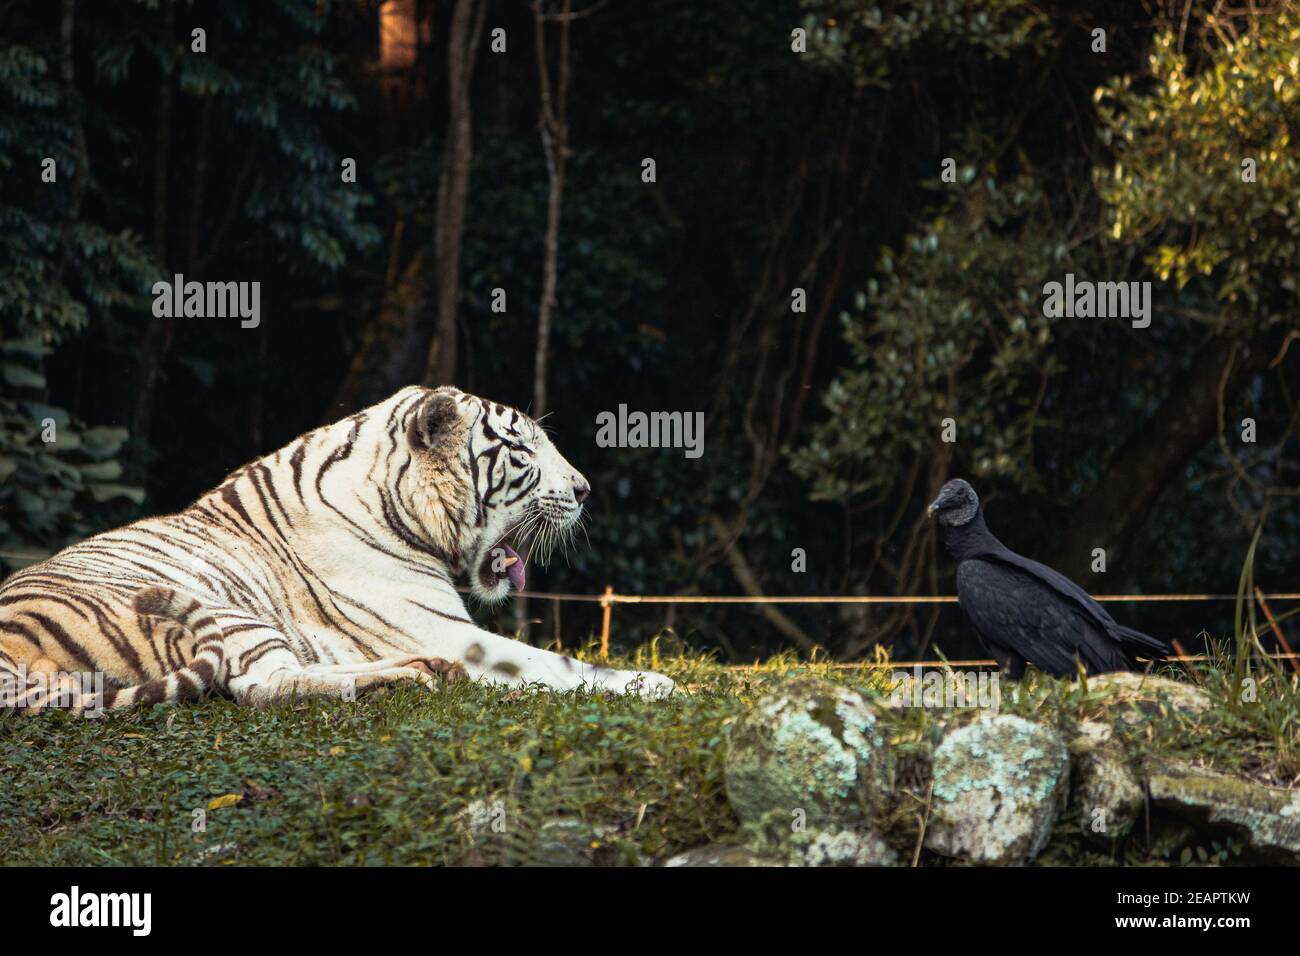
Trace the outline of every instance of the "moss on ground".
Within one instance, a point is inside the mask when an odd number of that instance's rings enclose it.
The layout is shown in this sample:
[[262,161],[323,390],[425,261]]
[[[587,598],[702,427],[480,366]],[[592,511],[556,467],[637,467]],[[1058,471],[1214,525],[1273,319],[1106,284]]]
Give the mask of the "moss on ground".
[[[604,695],[507,692],[463,682],[437,695],[410,688],[353,703],[313,701],[264,711],[240,709],[224,699],[78,721],[58,712],[37,718],[0,717],[0,860],[8,864],[159,865],[503,864],[544,862],[554,854],[555,819],[581,821],[582,850],[599,863],[658,862],[683,849],[732,839],[738,825],[725,797],[723,775],[727,728],[760,697],[796,674],[814,674],[887,699],[889,671],[847,670],[781,658],[752,669],[726,668],[701,658],[651,659],[649,652],[636,662],[669,673],[684,691],[659,703]],[[1215,701],[1205,713],[1155,712],[1115,724],[1118,741],[1134,759],[1180,759],[1276,785],[1294,785],[1300,774],[1300,724],[1294,678],[1258,674],[1253,701],[1245,702],[1226,670],[1206,668],[1191,676]],[[897,780],[886,811],[887,840],[910,863],[925,813],[930,756],[945,726],[975,719],[978,712],[907,708],[886,712],[880,725],[896,756]],[[1113,706],[1095,689],[1034,675],[1020,685],[1018,701],[1005,694],[1000,710],[1055,725],[1068,737],[1083,719],[1106,719]],[[1104,854],[1059,827],[1042,862],[1179,862],[1188,847],[1138,834]],[[915,857],[923,864],[940,862],[924,851]]]

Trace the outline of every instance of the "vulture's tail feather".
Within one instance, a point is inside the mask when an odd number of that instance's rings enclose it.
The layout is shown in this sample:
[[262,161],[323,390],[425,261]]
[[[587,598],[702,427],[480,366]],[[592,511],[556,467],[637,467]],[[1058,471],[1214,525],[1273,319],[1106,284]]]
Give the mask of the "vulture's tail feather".
[[1115,636],[1124,644],[1155,652],[1160,656],[1164,656],[1170,653],[1171,649],[1165,642],[1137,630],[1121,625],[1116,625],[1113,629]]

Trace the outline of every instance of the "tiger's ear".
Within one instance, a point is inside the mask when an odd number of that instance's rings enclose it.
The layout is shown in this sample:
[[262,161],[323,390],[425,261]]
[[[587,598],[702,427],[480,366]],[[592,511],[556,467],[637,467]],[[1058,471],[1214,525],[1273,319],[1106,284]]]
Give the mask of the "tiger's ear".
[[438,390],[431,393],[418,407],[408,426],[408,440],[413,448],[419,450],[433,450],[448,444],[460,420],[460,414],[455,398],[446,391]]

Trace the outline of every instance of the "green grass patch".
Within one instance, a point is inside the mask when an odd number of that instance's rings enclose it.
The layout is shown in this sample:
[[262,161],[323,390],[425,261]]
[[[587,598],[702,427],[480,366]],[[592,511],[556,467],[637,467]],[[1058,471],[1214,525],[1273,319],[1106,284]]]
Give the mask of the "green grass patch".
[[[522,864],[546,860],[546,820],[581,820],[595,832],[587,847],[601,863],[657,862],[682,849],[731,838],[737,824],[727,804],[723,779],[727,726],[758,698],[795,673],[814,673],[880,697],[887,694],[889,670],[837,669],[781,657],[753,669],[728,668],[699,657],[639,660],[676,678],[682,691],[664,702],[578,693],[511,692],[463,682],[435,694],[408,687],[353,703],[313,701],[267,710],[242,709],[222,699],[83,720],[55,712],[35,718],[0,717],[0,859],[8,864],[157,865]],[[1239,675],[1226,664],[1189,675],[1216,703],[1203,714],[1157,713],[1118,730],[1135,757],[1168,756],[1282,785],[1294,785],[1300,774],[1295,678],[1277,671],[1255,672],[1254,701],[1242,701]],[[888,713],[884,723],[901,765],[888,838],[903,850],[917,842],[930,753],[947,726],[976,718],[977,712],[902,708]],[[1107,717],[1114,703],[1079,684],[1034,675],[1022,683],[1017,701],[1004,683],[1001,710],[1057,725],[1066,734],[1080,720]],[[469,807],[505,826],[471,834]],[[1146,861],[1149,851],[1138,842],[1111,857],[1116,862]],[[1064,844],[1055,858],[1070,858]]]

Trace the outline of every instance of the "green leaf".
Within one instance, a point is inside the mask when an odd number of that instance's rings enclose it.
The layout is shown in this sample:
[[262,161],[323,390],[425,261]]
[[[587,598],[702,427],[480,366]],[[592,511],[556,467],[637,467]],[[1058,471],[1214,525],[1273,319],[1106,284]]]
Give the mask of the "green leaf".
[[96,481],[112,482],[122,477],[123,471],[122,465],[116,460],[105,461],[81,466],[80,471],[83,477]]
[[24,366],[13,363],[6,363],[0,370],[6,383],[12,387],[21,388],[45,388],[46,380],[42,374]]
[[118,452],[129,436],[129,431],[125,428],[120,427],[98,426],[87,430],[82,434],[83,450],[92,457],[100,460],[108,458],[114,455]]
[[126,498],[138,505],[143,505],[146,497],[144,489],[139,487],[116,484],[90,484],[88,488],[94,500],[102,503],[120,497]]

